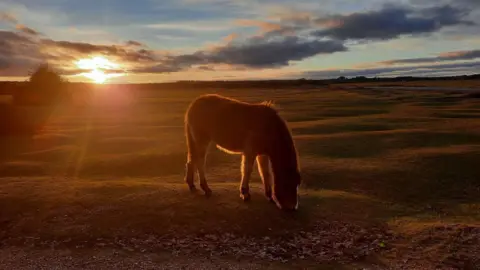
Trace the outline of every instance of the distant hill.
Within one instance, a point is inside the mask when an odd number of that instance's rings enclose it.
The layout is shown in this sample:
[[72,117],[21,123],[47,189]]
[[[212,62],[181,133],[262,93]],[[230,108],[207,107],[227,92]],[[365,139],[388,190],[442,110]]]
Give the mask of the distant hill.
[[[189,87],[199,87],[208,88],[210,87],[228,89],[229,88],[250,88],[254,87],[269,88],[278,88],[306,86],[323,86],[331,84],[346,83],[379,82],[400,82],[423,81],[440,81],[463,80],[480,80],[480,74],[472,75],[447,76],[443,77],[419,77],[407,76],[397,77],[371,78],[363,76],[348,78],[343,76],[335,79],[314,80],[304,78],[291,80],[236,80],[214,81],[194,81],[186,80],[174,82],[162,83],[145,83],[135,84],[137,90],[150,90],[162,88],[173,89],[181,89]],[[12,94],[17,89],[27,82],[12,82],[4,81],[0,83],[0,94]],[[92,84],[84,83],[69,83],[71,89],[84,89],[92,87]],[[113,84],[111,85],[119,86],[119,84]]]

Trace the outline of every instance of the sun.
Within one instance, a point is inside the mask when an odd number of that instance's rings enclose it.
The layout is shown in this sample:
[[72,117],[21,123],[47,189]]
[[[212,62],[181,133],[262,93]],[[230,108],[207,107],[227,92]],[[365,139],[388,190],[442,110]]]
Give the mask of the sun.
[[119,65],[110,61],[104,57],[100,56],[95,57],[82,59],[77,61],[76,64],[77,67],[83,70],[90,71],[82,73],[83,76],[93,81],[94,83],[101,84],[105,83],[109,79],[113,77],[121,76],[122,74],[107,73],[104,71],[114,71],[119,69]]
[[106,74],[102,71],[100,70],[94,69],[88,73],[84,73],[84,76],[92,80],[94,83],[101,84],[105,83],[107,80],[108,74]]

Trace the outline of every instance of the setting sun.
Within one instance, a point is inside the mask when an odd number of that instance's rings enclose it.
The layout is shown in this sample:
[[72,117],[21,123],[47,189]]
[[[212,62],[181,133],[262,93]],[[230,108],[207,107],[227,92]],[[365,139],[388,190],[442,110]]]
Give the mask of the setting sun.
[[104,71],[109,71],[118,70],[119,66],[118,64],[114,63],[107,59],[99,56],[100,57],[95,57],[87,59],[82,59],[76,62],[77,67],[84,70],[88,70],[90,71],[82,74],[82,75],[92,80],[94,83],[101,84],[105,83],[109,78],[121,76],[121,74],[109,74]]

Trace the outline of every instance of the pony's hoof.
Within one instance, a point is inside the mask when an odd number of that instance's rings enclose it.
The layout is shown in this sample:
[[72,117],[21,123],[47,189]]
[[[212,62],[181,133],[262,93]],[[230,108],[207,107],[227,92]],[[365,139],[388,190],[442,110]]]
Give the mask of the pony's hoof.
[[268,200],[272,202],[273,200],[272,196],[273,198],[272,192],[271,190],[267,190],[266,192],[265,190],[265,196],[267,199]]
[[251,198],[249,191],[249,188],[247,187],[241,187],[240,190],[240,198],[244,201],[246,202],[250,200]]
[[244,194],[240,194],[240,198],[245,202],[247,202],[251,200],[251,195],[248,193]]
[[197,192],[197,188],[193,185],[189,186],[189,189],[191,193],[196,193]]
[[212,195],[212,191],[209,189],[205,190],[204,189],[205,196],[206,198],[210,198]]

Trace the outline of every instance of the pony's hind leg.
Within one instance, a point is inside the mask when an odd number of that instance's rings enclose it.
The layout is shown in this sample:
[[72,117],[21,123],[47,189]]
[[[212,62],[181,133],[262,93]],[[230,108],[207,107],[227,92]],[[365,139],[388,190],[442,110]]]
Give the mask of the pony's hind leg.
[[253,168],[254,163],[255,159],[255,155],[245,153],[245,154],[242,155],[242,177],[240,187],[240,197],[245,201],[249,201],[251,197],[249,190],[249,182]]
[[187,148],[188,153],[187,154],[187,161],[185,165],[185,181],[187,184],[191,192],[197,191],[194,182],[194,177],[196,169],[196,158],[195,158],[197,154],[196,145],[189,126],[187,124],[185,127],[186,136]]
[[189,162],[187,162],[187,178],[186,180],[191,190],[195,190],[193,183],[194,173],[195,168],[199,176],[200,186],[208,198],[212,192],[209,187],[206,180],[205,171],[205,161],[207,149],[210,143],[210,138],[201,132],[194,130],[190,125],[186,125],[187,140],[189,153]]
[[187,162],[185,168],[186,173],[185,174],[185,181],[187,184],[191,192],[197,191],[194,183],[194,176],[196,169],[196,167],[191,155],[189,153],[187,159]]
[[207,183],[205,174],[206,156],[207,151],[209,143],[209,141],[203,141],[202,143],[197,145],[197,150],[198,155],[195,162],[197,168],[199,180],[200,180],[200,186],[204,192],[207,197],[211,196],[212,192]]
[[189,187],[190,191],[195,192],[196,188],[194,184],[194,179],[195,171],[197,171],[200,182],[200,185],[206,196],[209,197],[212,193],[206,181],[205,172],[205,159],[206,153],[210,140],[207,136],[202,135],[199,131],[196,132],[190,125],[186,124],[185,127],[188,151],[186,167],[185,181]]
[[272,186],[271,188],[272,182],[272,175],[271,173],[269,160],[268,156],[264,155],[258,155],[257,158],[257,164],[260,176],[261,176],[263,182],[265,195],[268,199],[268,200],[273,201],[272,196]]

